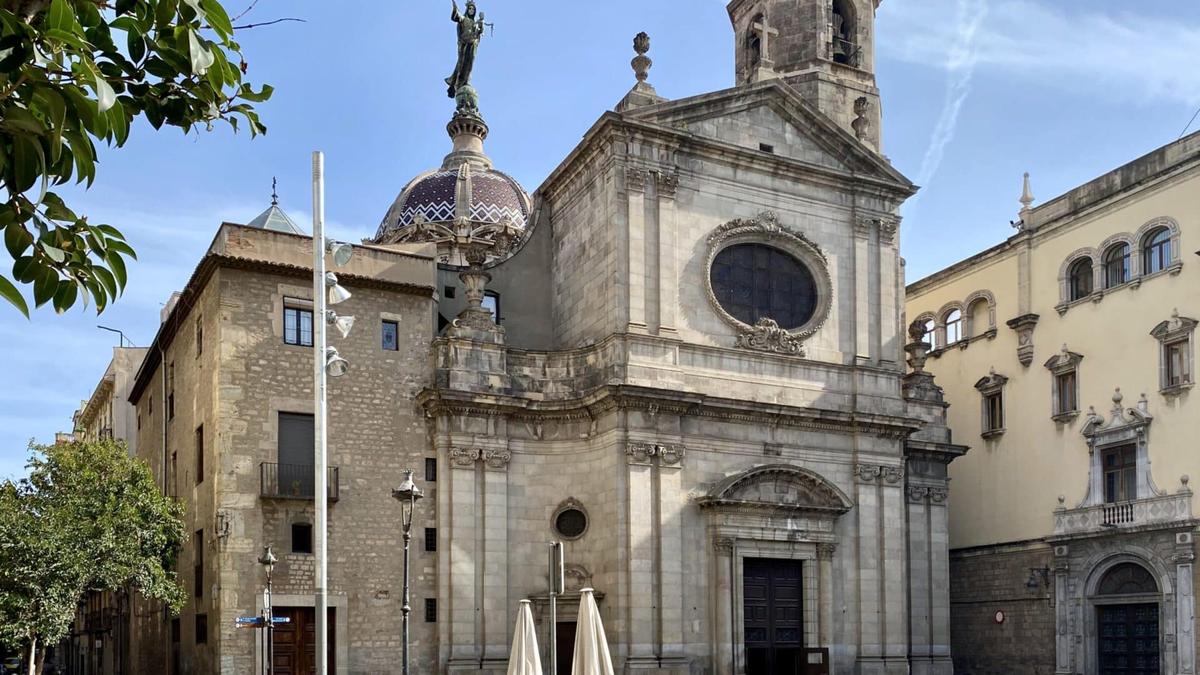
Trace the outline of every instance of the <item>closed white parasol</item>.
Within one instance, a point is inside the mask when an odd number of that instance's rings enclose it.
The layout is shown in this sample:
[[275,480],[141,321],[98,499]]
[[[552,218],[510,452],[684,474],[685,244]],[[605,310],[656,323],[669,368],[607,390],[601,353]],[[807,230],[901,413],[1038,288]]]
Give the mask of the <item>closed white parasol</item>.
[[529,600],[521,600],[518,611],[515,630],[508,665],[507,675],[543,675],[535,628],[531,610],[531,604]]
[[593,594],[593,589],[586,588],[581,590],[580,606],[573,658],[572,675],[614,675],[613,667],[605,633]]

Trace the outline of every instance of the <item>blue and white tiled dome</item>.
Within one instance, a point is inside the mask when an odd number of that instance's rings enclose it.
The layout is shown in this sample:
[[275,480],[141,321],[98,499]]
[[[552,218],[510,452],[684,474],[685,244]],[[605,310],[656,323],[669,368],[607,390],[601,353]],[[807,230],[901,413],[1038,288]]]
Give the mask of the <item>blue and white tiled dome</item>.
[[451,225],[461,219],[469,221],[473,229],[488,225],[507,226],[522,231],[526,226],[530,211],[530,198],[516,180],[501,171],[464,163],[457,167],[427,172],[413,179],[402,191],[387,213],[375,237],[375,242],[384,243],[404,241],[437,240],[436,225]]

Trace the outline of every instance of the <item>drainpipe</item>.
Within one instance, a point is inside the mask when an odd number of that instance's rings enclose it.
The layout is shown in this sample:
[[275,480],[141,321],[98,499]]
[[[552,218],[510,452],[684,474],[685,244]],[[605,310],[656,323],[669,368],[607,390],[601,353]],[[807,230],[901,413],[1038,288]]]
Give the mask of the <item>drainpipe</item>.
[[166,370],[165,351],[160,343],[158,349],[160,356],[160,388],[161,400],[160,412],[162,421],[161,426],[161,460],[162,490],[164,496],[168,494],[167,451],[167,426],[166,381]]

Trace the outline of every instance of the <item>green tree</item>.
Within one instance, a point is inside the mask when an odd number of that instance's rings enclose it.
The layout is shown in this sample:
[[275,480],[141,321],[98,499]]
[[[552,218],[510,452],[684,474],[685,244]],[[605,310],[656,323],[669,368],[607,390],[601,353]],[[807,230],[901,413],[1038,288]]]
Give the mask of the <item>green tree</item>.
[[91,224],[49,188],[71,182],[92,184],[96,171],[96,140],[118,148],[127,141],[133,121],[142,116],[156,129],[168,124],[188,132],[223,119],[236,129],[242,119],[252,136],[265,131],[251,103],[267,100],[273,91],[266,84],[256,92],[243,78],[247,65],[234,38],[234,26],[219,0],[0,0],[0,180],[7,192],[7,200],[0,205],[0,224],[6,248],[14,261],[10,278],[0,273],[0,295],[29,317],[29,305],[17,285],[31,291],[35,307],[50,303],[60,314],[80,299],[93,301],[99,313],[123,291],[126,283],[126,258],[137,257],[119,230],[107,224]]
[[30,475],[25,480],[0,482],[0,645],[25,652],[32,672],[40,672],[46,646],[55,644],[67,634],[79,603],[89,591],[112,591],[125,587],[147,598],[161,600],[177,613],[187,597],[176,577],[175,562],[184,537],[181,504],[162,495],[147,464],[129,456],[124,442],[103,441],[64,443],[50,446],[31,445]]

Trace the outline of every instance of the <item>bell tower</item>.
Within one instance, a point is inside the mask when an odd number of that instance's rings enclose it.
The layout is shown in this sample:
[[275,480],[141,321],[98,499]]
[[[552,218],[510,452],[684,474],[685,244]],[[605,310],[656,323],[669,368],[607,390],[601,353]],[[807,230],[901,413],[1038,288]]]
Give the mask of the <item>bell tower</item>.
[[733,0],[726,6],[735,32],[736,77],[738,85],[747,85],[775,78],[781,78],[798,91],[804,99],[876,151],[880,151],[880,101],[874,75],[874,14],[882,0]]

